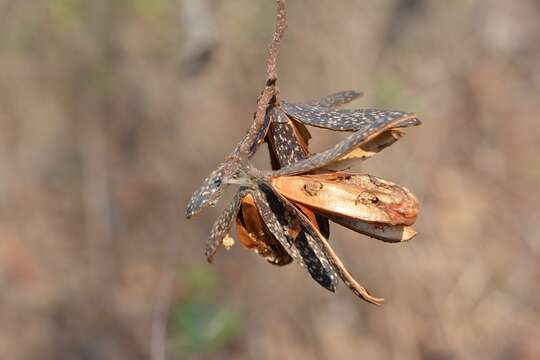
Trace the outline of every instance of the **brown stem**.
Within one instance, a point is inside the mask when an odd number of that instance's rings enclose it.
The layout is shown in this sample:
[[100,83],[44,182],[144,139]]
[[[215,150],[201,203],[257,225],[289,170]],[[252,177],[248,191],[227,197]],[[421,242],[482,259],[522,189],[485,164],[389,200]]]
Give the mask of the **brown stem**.
[[261,95],[258,100],[255,119],[248,132],[237,148],[234,153],[239,156],[243,156],[248,153],[254,141],[259,129],[264,125],[265,116],[269,105],[277,92],[276,81],[277,83],[277,59],[279,51],[279,46],[283,37],[284,32],[287,26],[287,21],[285,0],[277,0],[277,6],[276,25],[269,50],[269,56],[267,62],[267,74],[266,85]]
[[277,58],[279,50],[279,46],[281,41],[283,37],[284,32],[287,26],[287,20],[285,4],[285,0],[277,0],[277,5],[276,26],[275,30],[270,47],[269,52],[269,57],[267,63],[267,84],[277,81]]

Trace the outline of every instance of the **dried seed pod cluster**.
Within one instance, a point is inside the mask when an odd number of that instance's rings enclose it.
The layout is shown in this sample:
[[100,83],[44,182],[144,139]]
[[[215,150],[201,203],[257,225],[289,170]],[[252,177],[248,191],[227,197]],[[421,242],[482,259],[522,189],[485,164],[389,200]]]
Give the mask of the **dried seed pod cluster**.
[[[231,246],[229,233],[235,223],[239,241],[243,246],[256,252],[273,265],[286,265],[294,261],[306,269],[310,276],[322,286],[331,291],[335,291],[339,278],[359,297],[371,303],[380,304],[383,300],[373,296],[355,280],[329,244],[329,220],[355,231],[386,242],[400,242],[409,240],[417,234],[410,226],[415,222],[419,209],[418,201],[407,189],[374,176],[351,173],[344,171],[352,162],[365,160],[394,143],[404,134],[403,128],[421,124],[414,113],[373,109],[341,110],[336,108],[359,97],[360,93],[353,91],[338,92],[316,101],[299,104],[279,100],[276,84],[277,79],[275,63],[277,48],[286,24],[284,0],[278,0],[278,19],[268,62],[267,85],[259,99],[255,121],[246,135],[222,165],[204,180],[203,186],[194,193],[185,212],[188,218],[206,206],[215,204],[228,184],[241,185],[234,198],[214,224],[206,250],[207,259],[211,262],[220,246],[226,241]],[[329,149],[315,154],[309,152],[308,143],[311,136],[305,125],[336,131],[347,131],[353,133]],[[272,171],[262,171],[251,167],[249,160],[264,141],[268,144]]]

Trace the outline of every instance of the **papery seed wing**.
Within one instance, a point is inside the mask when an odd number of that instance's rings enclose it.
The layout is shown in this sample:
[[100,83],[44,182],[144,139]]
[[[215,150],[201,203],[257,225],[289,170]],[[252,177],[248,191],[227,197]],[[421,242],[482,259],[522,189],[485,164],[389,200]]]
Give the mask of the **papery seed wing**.
[[334,292],[336,288],[337,276],[324,257],[319,259],[321,252],[316,248],[312,238],[307,234],[300,232],[295,241],[290,235],[292,229],[300,229],[298,222],[293,212],[283,207],[277,197],[269,187],[261,186],[261,190],[253,193],[257,207],[267,227],[297,263],[306,268],[314,280],[327,289]]
[[217,219],[212,228],[205,252],[208,261],[213,263],[214,256],[218,249],[222,244],[224,239],[229,233],[240,207],[242,198],[246,195],[246,189],[240,189],[224,211],[221,214]]
[[[347,109],[341,110],[330,110],[326,107],[306,104],[294,104],[283,101],[280,106],[282,110],[294,119],[307,125],[323,128],[336,131],[357,131],[373,123],[379,123],[382,121],[392,121],[406,117],[415,117],[415,115],[410,113],[399,111],[390,111],[375,109],[361,109],[351,110]],[[402,126],[409,126],[413,124],[402,124]]]
[[338,216],[368,222],[392,225],[411,225],[415,220],[419,210],[418,200],[408,190],[393,183],[372,176],[346,173],[328,173],[326,174],[317,174],[275,177],[271,179],[272,186],[282,195],[294,202],[302,204],[324,214],[334,214]]
[[412,118],[408,116],[395,120],[391,120],[387,118],[383,118],[373,122],[354,133],[331,148],[319,153],[313,155],[305,159],[274,172],[274,176],[289,175],[304,173],[328,166],[334,162],[349,153],[361,144],[366,142],[385,131],[399,126],[404,123],[415,123],[420,124],[419,120],[410,115]]
[[311,236],[324,256],[324,258],[328,260],[343,282],[359,297],[368,302],[378,305],[382,303],[384,299],[374,297],[363,287],[355,280],[331,247],[327,241],[305,216],[304,214],[285,198],[276,192],[277,195],[284,208],[294,212],[302,225],[306,233]]

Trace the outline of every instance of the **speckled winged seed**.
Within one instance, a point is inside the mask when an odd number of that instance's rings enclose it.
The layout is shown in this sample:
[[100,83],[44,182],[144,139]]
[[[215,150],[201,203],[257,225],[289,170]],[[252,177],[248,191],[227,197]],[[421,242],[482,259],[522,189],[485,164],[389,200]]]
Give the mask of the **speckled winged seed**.
[[276,171],[267,175],[271,176],[278,176],[299,174],[304,173],[325,167],[337,159],[345,155],[364,142],[385,131],[397,127],[404,126],[404,124],[419,125],[420,123],[415,114],[408,114],[397,119],[390,117],[383,117],[369,123],[359,130],[354,133],[331,148],[325,151],[313,155],[308,158]]
[[328,108],[315,105],[303,104],[293,104],[283,101],[280,106],[286,113],[296,120],[308,125],[314,126],[337,131],[356,131],[370,124],[376,123],[380,121],[390,121],[406,117],[412,114],[399,111],[388,111],[373,109],[343,110],[333,110],[329,111]]
[[247,194],[249,190],[245,188],[241,188],[235,195],[233,199],[215,222],[212,228],[206,249],[206,256],[209,262],[212,262],[215,254],[226,236],[230,232],[236,216],[240,207],[242,198]]
[[270,145],[270,150],[276,157],[276,168],[279,168],[290,165],[300,160],[302,160],[308,157],[307,149],[301,144],[293,128],[289,122],[287,115],[275,108],[271,110],[270,116],[277,121],[272,121],[268,134],[268,141]]

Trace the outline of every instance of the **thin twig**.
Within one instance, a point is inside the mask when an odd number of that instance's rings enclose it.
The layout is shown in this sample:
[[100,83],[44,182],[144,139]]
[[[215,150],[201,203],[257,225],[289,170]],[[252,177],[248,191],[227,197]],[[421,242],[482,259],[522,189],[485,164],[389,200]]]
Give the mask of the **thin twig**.
[[276,26],[270,46],[269,51],[269,56],[267,62],[267,74],[266,85],[261,95],[258,100],[256,113],[254,121],[243,140],[239,144],[234,153],[240,156],[243,156],[248,153],[257,134],[259,129],[263,126],[267,109],[277,92],[276,81],[277,83],[277,59],[279,51],[279,46],[283,37],[284,32],[287,26],[287,21],[285,0],[277,0],[277,5]]
[[279,51],[279,46],[281,41],[283,37],[284,32],[287,26],[287,20],[285,4],[285,0],[277,0],[276,28],[273,36],[269,51],[269,57],[267,63],[267,81],[277,80],[277,58]]

